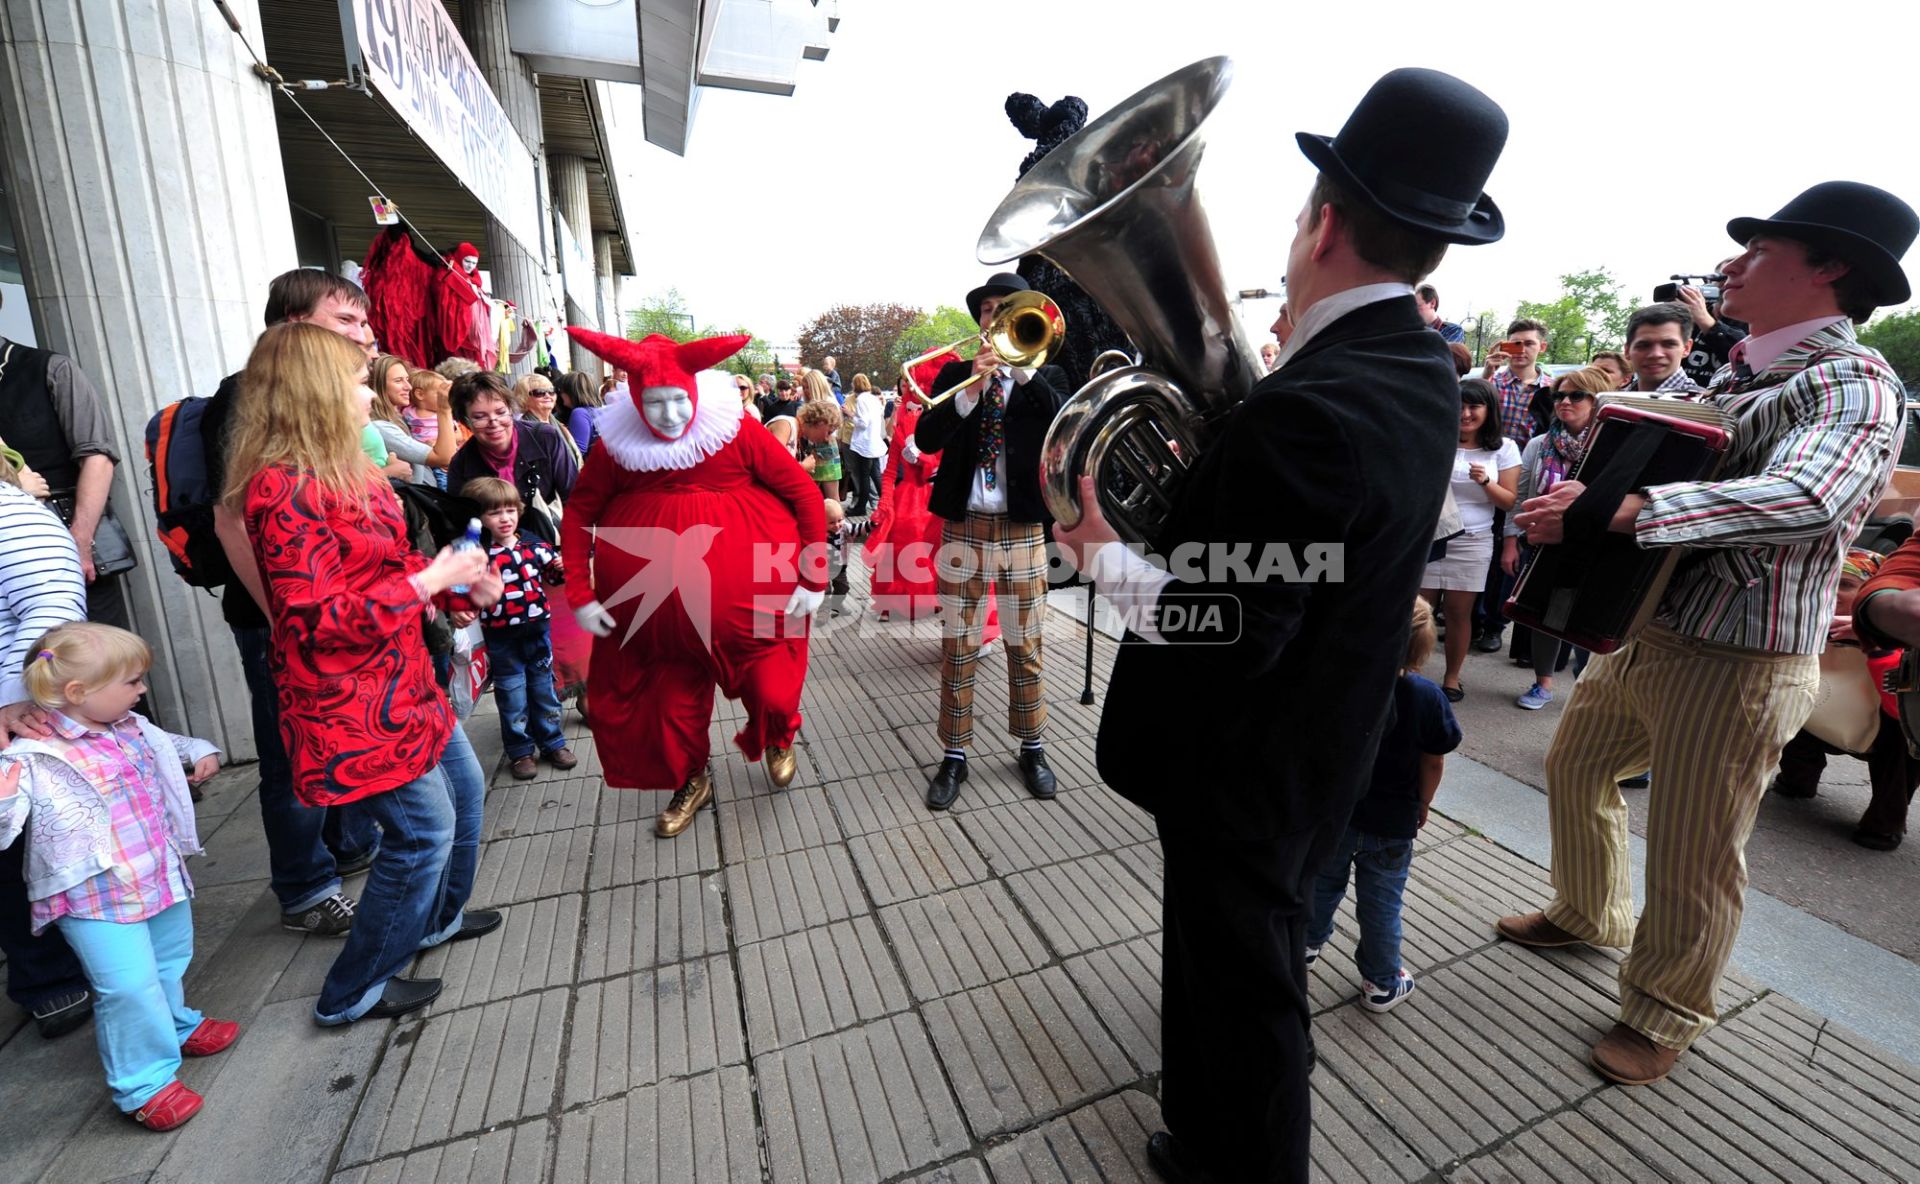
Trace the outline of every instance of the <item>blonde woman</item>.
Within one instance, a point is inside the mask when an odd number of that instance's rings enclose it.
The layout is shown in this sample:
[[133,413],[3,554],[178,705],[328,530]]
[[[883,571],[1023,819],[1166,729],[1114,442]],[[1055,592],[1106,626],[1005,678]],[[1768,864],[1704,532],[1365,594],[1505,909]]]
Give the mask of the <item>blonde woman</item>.
[[558,393],[550,380],[543,375],[529,374],[517,380],[512,388],[521,411],[522,419],[547,425],[557,431],[573,458],[576,469],[582,461],[582,451],[568,429],[563,416],[557,416]]
[[[444,468],[458,446],[452,418],[443,392],[436,396],[432,388],[415,389],[410,365],[395,355],[381,355],[369,365],[369,383],[374,395],[369,410],[371,426],[378,432],[389,454],[410,466],[409,479],[415,484],[436,485],[435,470]],[[416,437],[408,421],[408,412],[433,414],[438,428],[431,444]]]
[[[477,868],[481,802],[456,797],[454,782],[485,785],[476,766],[455,780],[442,766],[452,760],[478,764],[433,676],[422,630],[427,604],[460,611],[493,603],[502,587],[483,551],[445,549],[431,562],[413,551],[399,500],[368,463],[357,442],[372,402],[362,352],[343,337],[311,323],[282,323],[263,332],[244,371],[230,419],[225,506],[240,515],[261,573],[272,632],[274,672],[295,795],[310,807],[358,802],[384,832],[345,944],[322,984],[313,1017],[323,1027],[406,1014],[438,997],[438,980],[397,978],[422,948],[489,932],[501,923],[500,913],[463,909]],[[470,587],[469,600],[444,600],[457,584]]]

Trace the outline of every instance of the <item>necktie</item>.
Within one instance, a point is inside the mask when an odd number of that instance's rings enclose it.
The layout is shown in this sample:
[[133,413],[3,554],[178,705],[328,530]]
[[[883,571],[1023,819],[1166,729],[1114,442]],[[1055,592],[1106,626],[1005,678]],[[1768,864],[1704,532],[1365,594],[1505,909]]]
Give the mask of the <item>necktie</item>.
[[982,472],[987,490],[995,489],[997,482],[997,465],[1002,453],[1004,441],[1004,400],[1001,378],[997,371],[986,379],[981,406],[982,420],[982,434],[977,463]]

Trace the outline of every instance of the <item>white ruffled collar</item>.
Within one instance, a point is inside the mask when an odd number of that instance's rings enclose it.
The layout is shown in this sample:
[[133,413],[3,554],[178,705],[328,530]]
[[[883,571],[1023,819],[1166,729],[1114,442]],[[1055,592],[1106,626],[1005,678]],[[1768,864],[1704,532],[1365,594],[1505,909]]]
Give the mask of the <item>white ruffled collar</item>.
[[610,399],[596,423],[598,439],[615,462],[628,471],[645,472],[682,470],[694,467],[732,441],[738,433],[745,412],[730,374],[709,370],[695,376],[700,388],[693,420],[678,440],[661,440],[648,425],[632,397]]

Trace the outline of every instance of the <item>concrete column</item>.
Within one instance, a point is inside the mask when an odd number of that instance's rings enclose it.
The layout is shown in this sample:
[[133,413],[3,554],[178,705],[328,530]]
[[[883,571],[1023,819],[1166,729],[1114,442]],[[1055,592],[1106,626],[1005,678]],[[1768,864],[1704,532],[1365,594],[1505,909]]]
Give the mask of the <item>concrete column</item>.
[[[213,596],[188,587],[173,574],[153,531],[150,476],[143,454],[144,425],[154,410],[185,395],[212,395],[223,375],[241,366],[259,329],[268,281],[296,261],[270,90],[250,72],[251,58],[211,4],[140,0],[106,5],[78,0],[13,0],[0,6],[0,140],[10,184],[8,195],[36,329],[43,346],[72,356],[101,390],[117,433],[120,457],[110,503],[135,542],[141,566],[125,576],[135,628],[156,649],[151,697],[164,726],[218,742],[230,757],[253,757],[249,703],[237,654]],[[228,0],[255,46],[263,44],[257,0]]]
[[[591,218],[586,162],[583,158],[572,155],[550,155],[548,164],[552,180],[554,205],[591,262],[593,252]],[[600,359],[575,344],[572,348],[573,367],[599,377],[602,373]],[[557,244],[555,253],[560,254],[563,271],[574,264]],[[597,309],[580,310],[597,320]]]
[[600,322],[602,331],[612,334],[622,334],[622,328],[618,323],[617,306],[614,289],[613,235],[602,232],[594,235],[594,251],[598,291],[600,299]]
[[[534,73],[525,61],[510,51],[505,0],[468,0],[463,9],[463,34],[473,58],[507,115],[510,123],[536,158],[543,152],[542,119]],[[543,262],[516,241],[499,222],[487,218],[487,263],[495,295],[510,301],[533,316],[545,308],[546,284]],[[516,377],[532,370],[532,354],[511,368]],[[547,198],[540,194],[543,225]]]

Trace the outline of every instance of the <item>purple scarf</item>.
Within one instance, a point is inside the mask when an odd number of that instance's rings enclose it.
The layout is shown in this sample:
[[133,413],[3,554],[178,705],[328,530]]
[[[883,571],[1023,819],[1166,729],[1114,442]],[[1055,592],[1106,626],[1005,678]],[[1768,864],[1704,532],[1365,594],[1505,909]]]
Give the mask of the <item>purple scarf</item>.
[[1587,431],[1575,434],[1557,419],[1548,429],[1546,443],[1539,460],[1539,470],[1536,477],[1534,496],[1542,496],[1576,469],[1584,453]]

